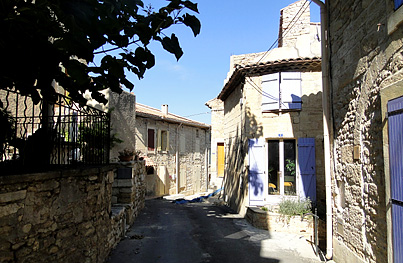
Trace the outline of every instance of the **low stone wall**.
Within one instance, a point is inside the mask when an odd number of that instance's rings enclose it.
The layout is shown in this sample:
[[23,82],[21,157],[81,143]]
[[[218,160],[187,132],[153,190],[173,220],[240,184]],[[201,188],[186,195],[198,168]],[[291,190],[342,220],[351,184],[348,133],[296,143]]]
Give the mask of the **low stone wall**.
[[132,188],[134,201],[130,204],[112,206],[112,185],[117,174],[117,169],[114,165],[106,167],[32,174],[5,176],[0,176],[0,262],[104,262],[112,248],[118,243],[126,230],[126,226],[133,221],[138,212],[144,205],[144,198],[139,200],[145,195],[141,193],[141,179],[143,175],[136,170],[132,180],[137,187]]
[[246,220],[254,226],[263,229],[271,231],[279,232],[292,233],[296,234],[301,235],[310,240],[313,240],[314,234],[314,224],[312,216],[307,216],[301,221],[301,216],[295,216],[289,217],[275,213],[271,212],[265,211],[257,207],[248,207],[246,214]]
[[134,221],[134,220],[138,215],[141,209],[144,208],[145,202],[146,187],[145,180],[145,176],[146,172],[145,167],[145,161],[132,161],[134,162],[120,163],[115,174],[113,185],[112,194],[112,205],[117,208],[124,209],[126,214],[127,225],[131,225]]

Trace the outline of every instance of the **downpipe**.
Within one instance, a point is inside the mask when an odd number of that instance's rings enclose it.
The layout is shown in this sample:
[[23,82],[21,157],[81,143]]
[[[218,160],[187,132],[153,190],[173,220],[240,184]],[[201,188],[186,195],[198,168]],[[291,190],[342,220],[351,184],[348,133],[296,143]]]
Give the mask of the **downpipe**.
[[331,181],[331,162],[330,155],[331,151],[330,146],[330,140],[329,136],[330,132],[330,120],[329,83],[329,61],[327,28],[328,30],[327,12],[325,3],[320,0],[311,0],[320,7],[321,27],[321,56],[322,61],[321,65],[322,69],[322,100],[323,118],[324,140],[325,177],[326,199],[326,258],[330,260],[333,256],[333,234],[332,225],[333,227],[332,218],[332,204]]

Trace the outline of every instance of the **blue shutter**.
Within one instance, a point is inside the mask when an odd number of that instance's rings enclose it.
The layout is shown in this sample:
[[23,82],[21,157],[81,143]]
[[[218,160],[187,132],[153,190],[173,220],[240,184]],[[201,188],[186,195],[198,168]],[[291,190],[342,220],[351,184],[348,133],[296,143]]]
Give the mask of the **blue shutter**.
[[395,11],[397,9],[403,4],[403,0],[394,0],[395,7]]
[[264,140],[254,139],[250,139],[249,142],[249,154],[248,152],[249,158],[249,205],[254,206],[263,205],[264,199],[264,189],[265,185],[264,174],[264,155],[265,157],[264,148]]
[[403,184],[403,97],[396,99],[388,102],[388,121],[389,143],[389,162],[390,172],[391,192],[392,214],[393,247],[394,261],[395,263],[399,262],[403,262]]
[[281,72],[281,80],[280,89],[281,97],[281,109],[301,109],[302,100],[301,99],[301,72]]
[[272,73],[274,74],[263,75],[262,78],[262,111],[279,110],[279,73]]
[[316,171],[315,150],[315,138],[298,138],[298,159],[300,171],[300,175],[301,179],[299,192],[301,197],[308,198],[308,196],[313,203],[317,202],[316,201]]

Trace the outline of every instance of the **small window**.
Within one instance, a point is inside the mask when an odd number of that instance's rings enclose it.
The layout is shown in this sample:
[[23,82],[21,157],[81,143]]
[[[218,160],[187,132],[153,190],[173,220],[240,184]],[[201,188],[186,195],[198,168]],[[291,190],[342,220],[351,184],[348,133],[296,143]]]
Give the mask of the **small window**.
[[394,2],[395,10],[399,8],[399,7],[403,5],[403,0],[394,0]]
[[148,129],[148,140],[147,138],[148,144],[148,150],[150,151],[154,151],[155,149],[155,130],[153,129]]

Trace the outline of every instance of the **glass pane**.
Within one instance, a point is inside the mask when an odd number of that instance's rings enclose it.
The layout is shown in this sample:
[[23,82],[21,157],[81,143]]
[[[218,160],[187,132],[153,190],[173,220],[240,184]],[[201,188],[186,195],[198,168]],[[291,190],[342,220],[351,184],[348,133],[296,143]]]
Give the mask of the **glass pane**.
[[295,140],[284,140],[284,191],[286,195],[296,195],[296,157]]
[[280,183],[279,177],[278,175],[280,170],[279,167],[279,141],[277,140],[269,140],[268,143],[268,193],[272,195],[276,195],[280,194],[280,187],[279,183]]

